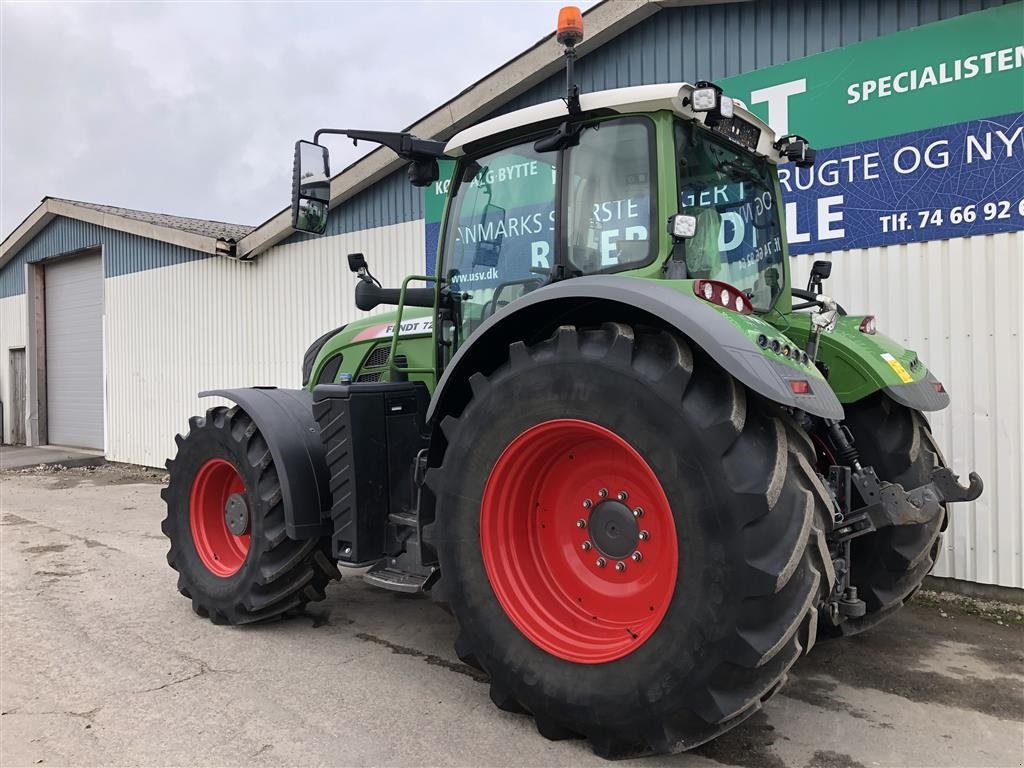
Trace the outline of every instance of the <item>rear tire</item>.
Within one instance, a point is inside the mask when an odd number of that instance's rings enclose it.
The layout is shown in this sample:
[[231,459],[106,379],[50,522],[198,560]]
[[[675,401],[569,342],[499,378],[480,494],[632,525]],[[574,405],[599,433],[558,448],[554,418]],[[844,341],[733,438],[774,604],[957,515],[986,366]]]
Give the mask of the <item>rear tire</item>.
[[[449,444],[441,465],[427,474],[438,499],[436,520],[426,533],[438,551],[442,576],[439,587],[460,625],[456,653],[491,676],[491,699],[500,709],[532,713],[540,733],[548,738],[587,737],[597,755],[614,758],[692,749],[745,720],[779,689],[794,661],[815,642],[818,606],[832,588],[833,576],[822,533],[831,509],[813,468],[814,452],[806,436],[706,358],[669,333],[607,323],[596,331],[562,327],[551,339],[531,347],[513,343],[508,361],[492,374],[471,376],[472,399],[458,419],[447,417],[441,426]],[[587,510],[576,496],[596,501],[603,480],[613,500],[632,468],[652,471],[652,485],[637,479],[636,499],[646,498],[649,507],[638,520],[651,531],[637,548],[661,542],[617,575],[611,556],[603,569],[590,568],[598,549],[584,550],[576,535],[591,532],[597,547],[596,505],[588,528],[576,526]],[[649,581],[668,587],[662,606],[658,590],[617,593],[615,583],[648,567]],[[565,437],[562,448],[544,455],[547,432]],[[571,464],[604,440],[609,453]],[[649,609],[664,616],[644,623],[640,617]],[[629,602],[636,593],[644,598],[641,612]],[[543,617],[532,621],[530,606],[541,606]],[[574,486],[590,466],[596,476]],[[571,447],[573,430],[581,430],[577,451]],[[559,595],[548,574],[561,574]],[[546,632],[557,623],[571,631]],[[526,463],[506,465],[515,454]],[[521,592],[518,607],[509,590]]]
[[[945,530],[947,515],[944,506],[942,512],[929,522],[917,525],[887,527],[853,540],[851,548],[851,581],[868,608],[865,616],[848,620],[837,626],[824,626],[825,633],[834,636],[852,636],[875,626],[903,606],[920,587],[924,579],[933,568],[941,547],[941,533]],[[850,430],[862,464],[872,466],[880,479],[898,483],[908,490],[929,482],[934,468],[946,465],[923,414],[896,403],[881,392],[845,407],[845,423]]]
[[[266,441],[247,412],[237,407],[208,409],[206,416],[190,418],[188,435],[176,437],[178,455],[167,463],[170,485],[160,493],[168,508],[161,528],[171,544],[166,560],[179,573],[178,592],[192,601],[193,611],[217,624],[244,624],[278,617],[300,610],[305,603],[323,599],[326,583],[339,577],[337,566],[328,557],[321,540],[294,540],[287,537],[280,481]],[[225,521],[224,510],[229,501],[242,513],[244,529],[236,536]]]

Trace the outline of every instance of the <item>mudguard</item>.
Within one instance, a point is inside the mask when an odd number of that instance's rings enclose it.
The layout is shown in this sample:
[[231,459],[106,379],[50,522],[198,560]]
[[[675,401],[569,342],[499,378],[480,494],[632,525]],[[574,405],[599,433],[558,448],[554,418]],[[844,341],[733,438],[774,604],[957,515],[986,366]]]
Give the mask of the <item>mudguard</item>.
[[199,393],[199,397],[220,396],[236,402],[254,421],[267,443],[281,482],[287,535],[294,539],[317,538],[327,533],[323,519],[329,515],[331,496],[327,466],[319,428],[312,414],[313,393],[303,390],[254,387],[250,388],[209,390]]
[[[855,402],[881,390],[895,401],[914,410],[935,411],[947,408],[951,399],[938,379],[931,373],[913,350],[905,348],[893,339],[880,332],[870,334],[859,331],[864,315],[850,315],[839,318],[832,332],[821,335],[818,358],[828,366],[830,372],[828,381],[842,404]],[[788,325],[786,333],[799,344],[805,344],[809,330],[809,315],[795,314],[787,317]]]
[[888,384],[884,390],[888,396],[898,403],[915,410],[926,411],[935,411],[945,409],[950,403],[950,398],[944,387],[938,386],[940,382],[931,372],[926,370],[923,379],[905,384]]
[[[829,386],[812,365],[801,369],[770,357],[757,346],[754,340],[761,332],[769,336],[779,332],[757,316],[737,315],[735,321],[701,300],[666,285],[666,281],[605,275],[581,277],[552,284],[529,293],[487,319],[459,349],[446,368],[434,391],[427,418],[449,414],[453,401],[465,396],[466,381],[472,372],[486,369],[496,351],[503,353],[511,342],[533,338],[536,330],[565,322],[599,323],[612,317],[607,304],[620,304],[623,316],[656,318],[674,328],[709,355],[730,374],[750,389],[772,401],[825,418],[843,419],[843,408]],[[811,388],[810,394],[794,394],[789,382],[795,379],[809,380]]]

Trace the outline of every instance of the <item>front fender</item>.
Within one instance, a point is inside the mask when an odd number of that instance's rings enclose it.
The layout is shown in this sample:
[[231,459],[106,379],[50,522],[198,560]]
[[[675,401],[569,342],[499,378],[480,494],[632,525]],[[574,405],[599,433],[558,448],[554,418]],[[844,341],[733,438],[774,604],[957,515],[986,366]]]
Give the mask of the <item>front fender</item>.
[[[778,338],[778,331],[755,315],[728,315],[692,295],[691,282],[607,276],[581,277],[552,284],[527,294],[486,320],[459,349],[446,368],[432,396],[428,419],[454,412],[453,403],[467,399],[468,378],[474,371],[492,369],[506,353],[509,344],[519,340],[531,341],[565,323],[597,324],[603,321],[633,319],[642,322],[667,324],[709,355],[731,375],[747,387],[770,400],[826,418],[842,419],[843,407],[818,371],[811,365],[804,366],[759,348],[755,342],[759,333]],[[789,382],[794,379],[805,379],[812,385],[810,394],[794,395]]]
[[266,441],[280,479],[287,535],[293,539],[316,538],[325,534],[322,517],[329,514],[332,499],[329,484],[329,475],[319,428],[312,414],[313,395],[309,391],[256,387],[250,388],[209,390],[200,393],[199,397],[220,396],[237,403],[253,420]]

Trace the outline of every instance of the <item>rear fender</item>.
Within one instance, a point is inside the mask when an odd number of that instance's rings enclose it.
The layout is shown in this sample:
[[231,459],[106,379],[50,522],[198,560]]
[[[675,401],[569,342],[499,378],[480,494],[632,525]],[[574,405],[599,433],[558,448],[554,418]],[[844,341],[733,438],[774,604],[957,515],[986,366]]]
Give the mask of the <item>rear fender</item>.
[[[737,315],[730,317],[694,296],[689,282],[657,280],[604,275],[577,278],[552,284],[533,291],[486,320],[452,358],[435,389],[428,414],[430,419],[458,413],[470,397],[468,379],[473,372],[494,370],[506,357],[508,346],[518,340],[533,343],[547,337],[557,326],[569,323],[592,325],[611,320],[666,326],[678,332],[714,359],[726,371],[751,390],[775,402],[827,418],[842,419],[844,409],[814,366],[800,366],[759,348],[754,340],[762,332],[771,338],[780,336],[777,330],[757,316]],[[803,378],[811,383],[811,394],[795,395],[788,381]]]
[[294,539],[317,538],[327,533],[323,520],[329,513],[331,502],[328,471],[319,428],[312,414],[313,393],[303,390],[297,390],[255,387],[250,388],[209,390],[200,393],[200,397],[219,396],[233,401],[253,419],[267,443],[281,482],[287,536]]
[[[936,411],[949,406],[950,398],[944,387],[912,350],[908,349],[881,333],[868,334],[859,331],[864,315],[840,317],[834,330],[821,336],[818,359],[826,364],[829,370],[829,383],[842,403],[854,403],[880,390],[896,402],[915,410]],[[806,342],[810,316],[800,313],[787,316],[789,323],[787,335],[802,344]]]

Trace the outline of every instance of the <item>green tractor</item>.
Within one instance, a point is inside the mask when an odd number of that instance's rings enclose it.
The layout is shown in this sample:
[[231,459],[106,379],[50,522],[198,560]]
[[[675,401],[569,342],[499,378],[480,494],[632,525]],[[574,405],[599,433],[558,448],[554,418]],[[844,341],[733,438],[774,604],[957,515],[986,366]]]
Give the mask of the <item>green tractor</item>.
[[584,737],[601,756],[620,757],[691,749],[742,722],[780,689],[790,668],[820,637],[856,634],[878,623],[912,597],[935,562],[950,503],[977,499],[983,484],[973,472],[966,488],[945,465],[923,413],[947,407],[949,394],[915,354],[876,332],[872,316],[851,316],[821,289],[831,265],[817,261],[806,290],[792,287],[777,164],[813,165],[815,153],[801,136],[781,136],[712,83],[651,85],[580,95],[572,67],[583,26],[570,13],[557,36],[566,49],[568,97],[483,121],[443,143],[399,133],[325,129],[296,147],[293,219],[296,229],[322,233],[328,223],[330,175],[323,133],[379,142],[409,161],[409,180],[418,187],[438,183],[440,160],[454,161],[434,275],[409,276],[399,288],[382,288],[362,254],[350,254],[357,307],[398,306],[323,334],[304,354],[302,390],[256,388],[210,391],[235,403],[193,418],[168,467],[166,534],[179,589],[198,614],[220,624],[242,624],[295,614],[323,595],[340,568],[361,568],[370,585],[406,593],[430,593],[458,622],[457,656],[490,676],[490,697],[500,709],[529,713],[548,739]]

